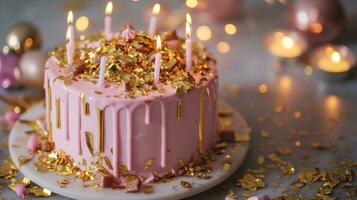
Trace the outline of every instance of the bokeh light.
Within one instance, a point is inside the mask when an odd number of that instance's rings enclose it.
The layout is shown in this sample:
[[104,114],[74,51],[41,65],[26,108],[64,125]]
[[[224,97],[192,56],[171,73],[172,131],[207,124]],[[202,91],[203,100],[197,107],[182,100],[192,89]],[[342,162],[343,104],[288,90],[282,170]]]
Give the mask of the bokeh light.
[[233,24],[226,24],[225,27],[225,32],[230,35],[234,35],[237,31],[237,29],[235,25]]
[[186,6],[189,8],[194,8],[198,6],[198,0],[186,0]]
[[88,17],[84,16],[79,17],[76,21],[76,28],[79,32],[83,32],[83,31],[87,30],[87,29],[89,26],[89,21]]
[[229,52],[230,50],[230,46],[227,42],[223,41],[222,41],[217,44],[217,48],[218,52],[223,53],[221,54],[225,54]]
[[199,26],[196,31],[196,34],[199,39],[203,41],[205,41],[210,40],[212,36],[212,32],[210,28],[207,26]]

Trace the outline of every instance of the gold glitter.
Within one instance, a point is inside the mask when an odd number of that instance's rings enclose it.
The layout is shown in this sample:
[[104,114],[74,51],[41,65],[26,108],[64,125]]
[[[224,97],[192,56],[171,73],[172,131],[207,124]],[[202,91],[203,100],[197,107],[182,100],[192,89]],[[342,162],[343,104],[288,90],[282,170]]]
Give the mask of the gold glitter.
[[23,156],[19,156],[18,159],[19,164],[21,167],[24,163],[25,164],[30,161],[33,157],[32,155],[21,155]]
[[150,160],[145,161],[144,165],[144,169],[148,169],[149,168],[154,164],[154,160],[152,159],[148,159]]
[[89,151],[92,155],[94,155],[93,140],[93,134],[90,132],[85,132],[86,144]]
[[98,152],[103,152],[104,150],[104,117],[103,113],[104,114],[103,110],[101,110],[97,108],[96,110],[97,112],[98,128]]
[[180,184],[183,188],[189,189],[192,188],[192,184],[186,181],[181,181]]
[[47,197],[51,196],[52,192],[49,190],[45,188],[42,188],[38,186],[33,186],[35,187],[31,187],[29,190],[29,192],[33,194],[38,197]]
[[80,96],[82,104],[83,111],[84,115],[89,115],[90,113],[89,102],[88,104],[87,99],[85,95],[81,93]]
[[55,100],[56,106],[56,125],[57,129],[60,129],[61,127],[61,113],[60,102],[60,98],[58,98]]
[[255,191],[259,188],[263,188],[265,187],[265,183],[264,180],[265,176],[263,174],[259,173],[249,173],[251,172],[244,174],[243,178],[237,180],[237,185],[243,187],[241,188],[247,189],[250,191],[254,192]]
[[204,88],[201,88],[200,91],[200,103],[199,112],[200,116],[199,123],[198,137],[199,145],[199,153],[202,154],[204,153],[204,135],[203,137],[204,131],[204,100],[205,95]]
[[182,120],[183,118],[183,104],[181,100],[180,99],[177,103],[177,118],[178,120]]

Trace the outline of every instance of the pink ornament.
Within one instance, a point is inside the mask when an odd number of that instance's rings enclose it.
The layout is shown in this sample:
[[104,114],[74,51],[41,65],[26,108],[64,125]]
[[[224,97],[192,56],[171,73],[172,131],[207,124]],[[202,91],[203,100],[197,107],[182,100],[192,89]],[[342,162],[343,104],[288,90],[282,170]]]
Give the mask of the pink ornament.
[[34,152],[40,148],[39,141],[39,136],[36,134],[32,134],[28,140],[27,145],[28,149],[32,152]]
[[123,31],[122,32],[121,36],[127,40],[134,39],[136,34],[135,30],[131,29],[129,25],[127,25],[127,28]]
[[300,0],[293,3],[289,10],[289,18],[291,22],[292,27],[296,29],[306,36],[310,43],[314,45],[323,43],[331,41],[337,38],[340,34],[344,25],[345,17],[344,11],[340,1],[336,0]]
[[19,117],[20,115],[17,113],[10,111],[8,112],[6,112],[4,116],[4,120],[7,122],[11,123],[15,123]]
[[260,195],[258,196],[254,196],[247,199],[248,200],[271,200],[269,196],[267,195]]
[[6,54],[0,53],[0,88],[8,89],[16,86],[17,80],[19,77],[19,71],[18,66],[19,60],[18,56],[17,56],[13,54]]
[[27,194],[27,189],[21,184],[16,184],[15,186],[15,190],[18,197],[22,199],[26,199],[25,198]]

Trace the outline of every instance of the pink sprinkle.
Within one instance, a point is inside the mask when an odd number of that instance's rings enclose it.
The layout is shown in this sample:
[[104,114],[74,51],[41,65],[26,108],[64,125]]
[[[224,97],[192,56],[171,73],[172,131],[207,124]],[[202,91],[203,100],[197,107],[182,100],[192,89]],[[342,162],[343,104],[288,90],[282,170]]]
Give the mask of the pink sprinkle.
[[4,116],[4,120],[7,122],[13,123],[16,122],[19,117],[19,114],[11,111],[10,112],[6,112]]
[[21,184],[16,184],[15,187],[15,189],[17,196],[21,198],[21,199],[25,199],[25,197],[27,194],[27,189]]
[[248,200],[271,200],[269,196],[267,195],[260,195],[258,196],[254,196],[247,199]]
[[36,134],[32,134],[28,140],[27,145],[28,149],[32,152],[34,152],[40,148],[39,141],[39,136]]

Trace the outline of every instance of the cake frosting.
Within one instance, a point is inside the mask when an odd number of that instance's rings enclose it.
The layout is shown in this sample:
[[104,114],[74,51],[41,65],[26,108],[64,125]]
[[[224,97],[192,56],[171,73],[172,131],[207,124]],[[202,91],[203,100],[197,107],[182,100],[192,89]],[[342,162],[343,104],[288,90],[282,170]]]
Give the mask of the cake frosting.
[[[63,46],[54,49],[46,64],[45,79],[47,126],[50,140],[54,142],[56,149],[63,150],[72,157],[77,164],[84,167],[89,163],[102,162],[106,170],[115,177],[128,172],[137,174],[146,177],[153,172],[159,175],[175,169],[180,165],[196,160],[207,152],[218,141],[217,128],[217,115],[218,81],[215,61],[202,45],[194,42],[192,72],[185,71],[184,41],[171,32],[163,35],[162,62],[159,84],[154,84],[153,77],[154,66],[153,55],[155,51],[155,39],[142,32],[136,32],[129,27],[108,42],[101,36],[94,36],[75,42],[77,46],[73,64],[66,64],[66,54]],[[99,61],[101,56],[106,56],[108,60],[104,86],[96,84],[99,72]]]

